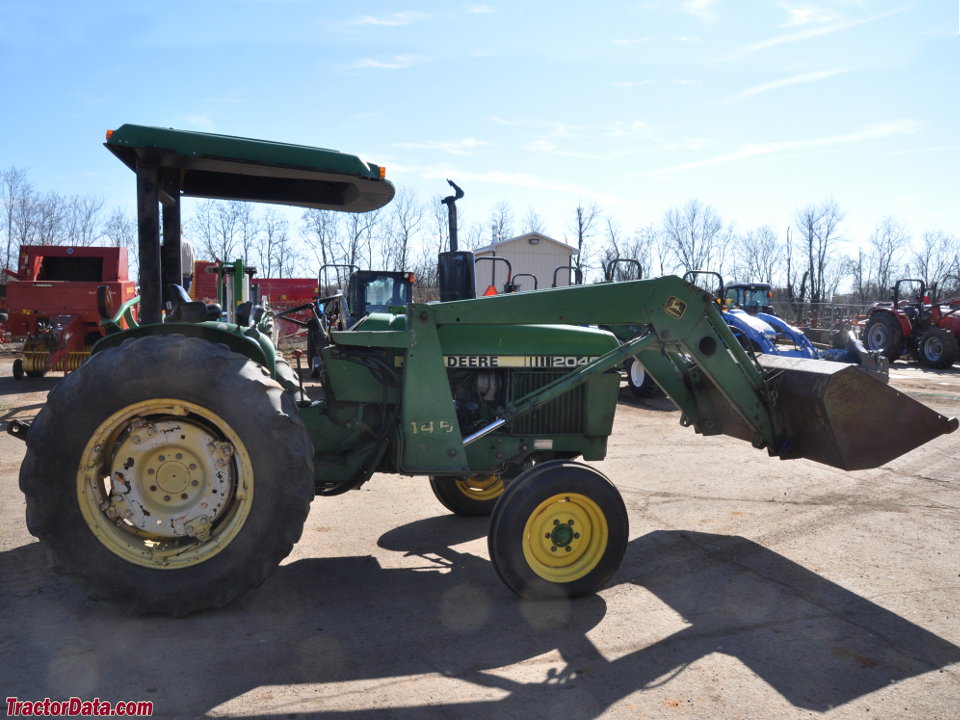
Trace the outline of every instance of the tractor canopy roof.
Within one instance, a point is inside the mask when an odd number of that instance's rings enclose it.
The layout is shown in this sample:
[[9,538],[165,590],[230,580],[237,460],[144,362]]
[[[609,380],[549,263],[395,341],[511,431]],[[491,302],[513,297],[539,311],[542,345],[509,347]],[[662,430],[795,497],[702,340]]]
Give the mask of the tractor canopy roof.
[[113,131],[108,131],[105,146],[135,172],[139,164],[157,164],[160,168],[179,170],[163,173],[166,178],[173,178],[174,188],[164,185],[163,192],[179,192],[180,196],[283,204],[314,208],[356,212],[374,210],[387,204],[394,196],[394,186],[384,179],[384,169],[355,156],[321,148],[174,129],[125,124]]

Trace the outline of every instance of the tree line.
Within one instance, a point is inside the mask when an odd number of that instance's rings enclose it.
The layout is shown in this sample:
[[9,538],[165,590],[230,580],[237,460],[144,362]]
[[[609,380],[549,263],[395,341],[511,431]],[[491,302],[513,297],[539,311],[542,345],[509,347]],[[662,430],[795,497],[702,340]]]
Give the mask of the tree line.
[[[844,252],[844,212],[832,197],[798,207],[779,229],[768,225],[743,230],[725,220],[715,208],[694,198],[665,211],[660,221],[626,231],[596,204],[572,207],[559,239],[578,250],[572,261],[589,281],[602,280],[608,268],[614,280],[636,278],[639,265],[645,278],[694,270],[714,270],[728,280],[769,282],[798,313],[808,305],[843,301],[860,304],[888,298],[896,278],[916,277],[941,288],[960,286],[960,244],[954,234],[928,228],[915,235],[895,216],[880,217],[868,238],[862,239],[854,257]],[[197,259],[241,259],[258,268],[260,278],[314,277],[322,265],[355,265],[361,268],[414,271],[421,297],[436,289],[436,256],[449,244],[446,208],[438,195],[425,201],[403,187],[390,204],[379,210],[361,214],[309,209],[298,215],[268,206],[226,201],[199,201],[184,222],[184,236],[194,244]],[[2,267],[14,270],[20,244],[117,245],[131,250],[131,264],[136,262],[136,220],[118,208],[108,209],[102,199],[83,195],[68,196],[35,188],[23,168],[9,167],[0,174],[0,196],[3,212]],[[520,217],[509,203],[501,200],[484,220],[473,220],[460,208],[459,247],[475,248],[529,232],[545,233],[546,223],[532,206]]]

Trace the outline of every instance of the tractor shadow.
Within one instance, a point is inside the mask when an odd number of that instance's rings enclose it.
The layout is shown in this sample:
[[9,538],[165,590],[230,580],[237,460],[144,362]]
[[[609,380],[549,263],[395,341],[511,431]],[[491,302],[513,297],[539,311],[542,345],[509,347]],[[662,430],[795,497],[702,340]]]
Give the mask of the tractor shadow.
[[634,395],[629,386],[624,385],[620,390],[617,401],[621,404],[633,407],[663,412],[674,412],[679,410],[676,404],[665,395],[661,393],[654,397],[650,398],[642,398]]
[[[373,556],[300,559],[282,567],[261,587],[224,608],[179,619],[128,616],[110,602],[91,602],[70,582],[48,572],[37,543],[0,553],[4,608],[0,616],[0,654],[18,658],[1,666],[0,683],[9,696],[25,698],[87,697],[152,699],[157,714],[169,717],[249,714],[237,705],[240,697],[256,698],[257,716],[339,718],[543,717],[552,708],[573,719],[595,718],[630,694],[671,684],[689,665],[718,652],[744,663],[743,683],[755,675],[796,707],[821,713],[894,683],[960,662],[960,647],[745,538],[683,531],[655,531],[632,541],[613,585],[632,583],[651,593],[633,617],[612,617],[602,596],[571,601],[530,602],[517,599],[501,584],[487,559],[451,549],[486,534],[486,520],[446,517],[418,521],[385,533],[378,543],[381,549],[404,554],[403,567],[386,567]],[[397,686],[426,674],[435,689],[448,681],[475,691],[451,696],[430,692],[410,706],[377,707],[355,698],[356,710],[330,710],[359,684]],[[684,620],[681,630],[651,636],[643,617],[661,602]],[[615,632],[618,647],[637,648],[612,660],[590,638],[601,624]],[[522,670],[535,681],[516,680],[517,673],[489,672],[546,655],[552,658],[548,664],[527,663]]]
[[15,380],[12,376],[0,376],[0,395],[8,395],[25,394],[39,392],[48,392],[52,390],[59,381],[63,379],[63,375],[59,373],[51,375],[47,375],[37,378],[26,377],[19,381]]

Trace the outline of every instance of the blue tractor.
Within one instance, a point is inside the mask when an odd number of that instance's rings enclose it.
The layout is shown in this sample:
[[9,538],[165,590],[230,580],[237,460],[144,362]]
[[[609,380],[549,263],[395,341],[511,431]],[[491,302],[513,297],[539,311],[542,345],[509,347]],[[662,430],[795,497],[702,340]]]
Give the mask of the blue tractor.
[[[818,348],[800,330],[774,314],[771,285],[758,282],[725,285],[719,272],[696,270],[685,273],[683,280],[705,287],[699,276],[710,276],[717,281],[710,289],[717,299],[724,320],[745,350],[768,355],[825,360],[855,364],[886,382],[889,364],[879,353],[867,351],[856,338],[849,337],[844,348]],[[633,362],[626,367],[628,384],[636,396],[649,398],[658,395],[660,390],[638,362]]]

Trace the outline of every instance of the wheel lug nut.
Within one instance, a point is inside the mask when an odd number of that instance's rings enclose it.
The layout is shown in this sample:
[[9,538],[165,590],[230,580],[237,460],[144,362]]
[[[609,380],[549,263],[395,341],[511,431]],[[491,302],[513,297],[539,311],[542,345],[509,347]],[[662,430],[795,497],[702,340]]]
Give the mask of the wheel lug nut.
[[192,480],[191,484],[193,487],[197,487],[199,484],[200,483],[196,480]]
[[196,470],[197,468],[196,464],[191,463],[189,466],[189,469],[192,470]]
[[178,460],[182,459],[182,455],[181,453],[177,453],[175,456],[176,459]]
[[188,497],[187,493],[182,493],[181,495],[181,499],[187,499]]
[[567,524],[572,526],[573,524],[574,526],[574,520],[572,519],[570,520],[569,520]]
[[147,472],[149,476],[155,474],[155,470],[153,468],[149,468]]
[[545,536],[546,539],[548,539],[552,536],[551,535],[550,533],[546,533]]
[[156,485],[152,485],[148,488],[151,492],[155,492],[157,490],[157,486]]
[[560,523],[560,521],[555,519],[553,522],[554,525],[559,525]]
[[165,461],[165,457],[164,455],[160,455],[158,459],[161,462]]
[[570,546],[568,546],[564,549],[568,552],[570,552],[572,551],[572,547]]
[[164,501],[169,501],[171,500],[171,496],[169,495],[164,495],[163,497]]
[[552,546],[551,548],[551,552],[555,552],[557,551],[557,547],[556,546]]
[[580,534],[578,533],[574,533],[574,537],[575,539],[579,539],[580,538]]

